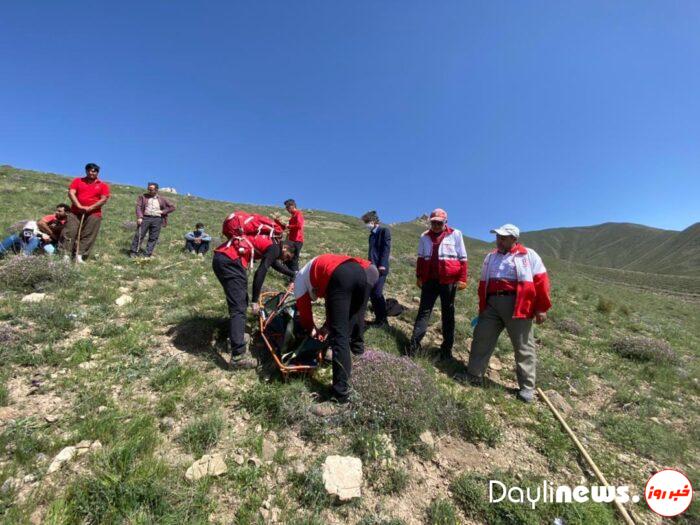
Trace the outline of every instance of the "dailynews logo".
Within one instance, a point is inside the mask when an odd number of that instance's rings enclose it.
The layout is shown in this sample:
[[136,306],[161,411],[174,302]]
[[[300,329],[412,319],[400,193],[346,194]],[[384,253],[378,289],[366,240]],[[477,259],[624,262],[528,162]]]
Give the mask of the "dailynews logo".
[[[630,496],[629,486],[606,486],[594,485],[589,487],[580,485],[572,487],[565,485],[555,486],[546,480],[540,485],[533,487],[508,486],[499,480],[489,480],[489,503],[499,503],[505,500],[511,503],[527,504],[534,510],[539,503],[585,503],[589,502],[600,503],[608,503],[617,502],[624,505],[629,502],[638,503],[641,499],[639,495]],[[691,504],[693,497],[693,488],[689,479],[681,472],[671,469],[667,469],[654,474],[646,484],[644,495],[647,503],[652,511],[664,517],[672,517],[683,513]]]
[[533,510],[538,503],[585,503],[589,502],[602,503],[609,503],[615,501],[623,504],[631,501],[635,503],[640,502],[640,495],[629,496],[629,486],[600,486],[596,485],[589,487],[580,485],[572,487],[565,485],[556,486],[545,480],[540,487],[524,487],[515,486],[509,487],[505,484],[496,480],[489,480],[489,503],[498,503],[506,499],[512,503],[529,504]]

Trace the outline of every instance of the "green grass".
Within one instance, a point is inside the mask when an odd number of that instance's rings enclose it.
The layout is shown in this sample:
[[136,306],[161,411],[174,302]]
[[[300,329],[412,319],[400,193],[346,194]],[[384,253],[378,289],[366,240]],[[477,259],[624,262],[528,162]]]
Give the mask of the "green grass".
[[224,420],[217,414],[211,414],[190,423],[183,429],[178,438],[178,442],[182,445],[187,452],[191,453],[197,457],[201,456],[211,449],[217,442],[224,427]]
[[427,509],[426,514],[427,523],[430,525],[458,525],[459,521],[454,506],[447,500],[438,498],[438,499],[433,500]]
[[[560,515],[570,523],[611,523],[610,509],[570,506],[521,514],[521,508],[481,507],[483,480],[477,476],[444,479],[431,505],[406,500],[414,483],[422,482],[404,468],[405,462],[440,461],[440,453],[417,442],[416,430],[430,428],[441,447],[473,447],[486,468],[509,447],[533,456],[534,471],[513,472],[529,482],[542,475],[553,481],[578,483],[583,472],[568,439],[543,405],[524,407],[503,385],[515,383],[511,343],[504,333],[495,352],[503,364],[495,385],[484,389],[465,387],[452,379],[466,364],[471,318],[477,314],[475,275],[490,244],[467,239],[471,273],[467,290],[457,295],[457,361],[444,366],[429,356],[439,344],[437,308],[425,344],[429,354],[417,361],[440,393],[426,400],[419,419],[412,416],[410,439],[393,430],[400,427],[390,417],[368,425],[352,418],[323,420],[309,414],[316,395],[327,391],[331,370],[322,370],[315,379],[284,382],[251,372],[232,372],[223,368],[211,346],[226,337],[227,312],[222,290],[211,269],[211,253],[202,261],[182,254],[182,235],[200,220],[215,237],[223,218],[236,207],[264,213],[281,208],[241,205],[174,195],[178,208],[163,231],[153,261],[132,261],[124,255],[133,233],[122,228],[122,222],[133,219],[133,202],[140,189],[114,184],[92,261],[56,279],[33,278],[30,284],[4,286],[0,292],[0,406],[10,414],[0,433],[1,480],[30,473],[40,478],[59,449],[85,439],[102,441],[102,452],[79,457],[73,469],[62,469],[52,489],[33,489],[26,501],[4,494],[0,500],[3,523],[26,523],[34,511],[47,523],[199,523],[212,513],[226,523],[260,523],[260,505],[271,496],[286,523],[392,523],[393,507],[410,508],[413,515],[432,523],[449,523],[453,514],[483,522],[548,522]],[[560,391],[575,408],[566,419],[593,446],[591,452],[609,478],[641,488],[656,463],[692,471],[699,449],[700,422],[694,404],[698,394],[700,331],[700,278],[649,274],[589,266],[544,257],[553,285],[552,321],[537,327],[539,387]],[[425,227],[414,222],[393,226],[394,252],[386,292],[408,308],[387,331],[371,328],[366,332],[366,347],[395,355],[403,352],[416,313],[414,267],[417,237]],[[67,178],[0,166],[0,227],[50,212],[54,204],[66,200]],[[366,253],[367,233],[356,218],[308,209],[302,263],[322,252]],[[364,458],[367,497],[349,507],[332,505],[321,488],[318,466],[327,453],[353,453]],[[213,449],[228,456],[229,473],[196,485],[184,482],[184,452],[196,458]],[[613,341],[646,338],[668,344],[675,360],[631,358],[612,350]],[[272,466],[240,466],[231,460],[233,454],[257,455],[263,434],[275,433],[279,452]],[[375,437],[387,432],[398,449],[398,458],[389,463]],[[48,295],[42,303],[21,303],[22,295],[39,287]],[[64,417],[49,425],[43,407],[49,400]],[[290,455],[310,465],[306,475],[292,473]],[[279,290],[285,282],[271,271],[264,287]],[[121,309],[114,302],[124,292],[135,300]],[[366,501],[381,502],[387,512],[368,507]],[[39,275],[47,271],[42,258],[35,259]],[[649,515],[642,507],[635,507],[644,519]],[[444,488],[450,482],[453,501]]]

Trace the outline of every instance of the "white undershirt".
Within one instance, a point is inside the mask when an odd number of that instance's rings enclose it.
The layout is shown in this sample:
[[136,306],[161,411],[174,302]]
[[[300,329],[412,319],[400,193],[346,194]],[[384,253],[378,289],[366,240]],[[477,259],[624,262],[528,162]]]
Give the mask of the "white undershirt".
[[488,276],[489,280],[496,280],[500,279],[504,280],[517,281],[517,275],[515,263],[515,254],[509,252],[504,254],[497,252],[491,255],[489,263]]

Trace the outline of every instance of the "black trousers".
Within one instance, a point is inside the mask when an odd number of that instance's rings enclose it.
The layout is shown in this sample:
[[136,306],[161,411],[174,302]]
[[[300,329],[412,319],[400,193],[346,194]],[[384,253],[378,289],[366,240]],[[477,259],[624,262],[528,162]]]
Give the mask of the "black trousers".
[[325,303],[326,313],[326,321],[329,332],[328,338],[333,357],[332,366],[333,376],[332,395],[342,401],[346,400],[350,394],[350,381],[352,366],[351,352],[357,355],[364,353],[364,318],[369,292],[365,271],[357,262],[349,261],[338,266],[331,276],[326,291]]
[[198,244],[191,240],[186,240],[185,248],[188,252],[192,252],[204,254],[208,253],[210,241],[202,241]]
[[427,331],[429,321],[436,301],[438,297],[440,298],[442,319],[442,329],[443,341],[441,347],[442,353],[451,353],[454,342],[455,324],[455,297],[457,288],[457,284],[440,284],[436,278],[423,283],[421,290],[419,309],[414,325],[413,331],[410,343],[412,352],[420,349],[420,344]]
[[148,256],[152,255],[159,237],[163,222],[162,217],[156,217],[144,216],[141,225],[137,227],[137,230],[132,241],[131,248],[131,252],[135,254],[140,251],[140,243],[146,238],[146,234],[148,234],[148,240],[145,253]]
[[294,255],[290,261],[284,264],[291,270],[295,272],[299,271],[299,259],[303,244],[303,242],[289,241],[294,245],[295,249]]
[[246,350],[245,340],[246,310],[248,305],[247,280],[247,273],[239,260],[233,260],[224,254],[216,252],[213,257],[213,270],[224,290],[229,312],[229,336],[231,344],[232,356],[244,354]]
[[375,316],[375,322],[378,324],[383,323],[387,321],[387,311],[386,300],[383,291],[387,276],[385,273],[384,275],[380,275],[377,281],[370,291],[370,298]]

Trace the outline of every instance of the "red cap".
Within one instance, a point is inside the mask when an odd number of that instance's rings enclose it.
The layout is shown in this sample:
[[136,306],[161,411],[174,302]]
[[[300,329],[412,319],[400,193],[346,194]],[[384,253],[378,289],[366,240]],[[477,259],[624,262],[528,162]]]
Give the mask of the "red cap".
[[447,214],[443,209],[439,208],[438,208],[434,210],[433,210],[430,215],[430,221],[448,222],[447,221]]

